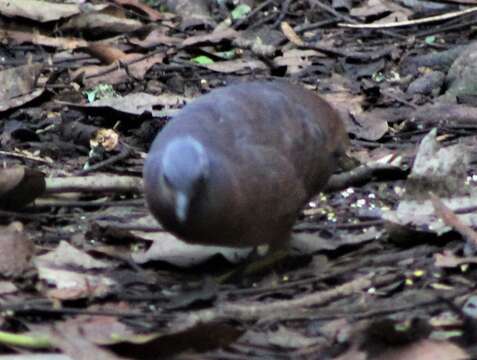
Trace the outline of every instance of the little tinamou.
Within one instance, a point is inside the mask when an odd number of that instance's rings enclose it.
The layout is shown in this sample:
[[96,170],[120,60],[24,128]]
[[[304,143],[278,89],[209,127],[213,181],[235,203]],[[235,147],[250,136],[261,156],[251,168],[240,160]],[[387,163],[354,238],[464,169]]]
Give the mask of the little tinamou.
[[233,85],[214,90],[186,105],[160,132],[154,140],[145,163],[144,172],[145,196],[151,212],[164,228],[188,243],[236,247],[255,246],[266,244],[276,247],[284,245],[291,236],[292,227],[302,207],[323,188],[336,168],[339,158],[345,154],[349,141],[341,119],[329,104],[313,92],[297,85],[282,81],[266,82],[262,81]]

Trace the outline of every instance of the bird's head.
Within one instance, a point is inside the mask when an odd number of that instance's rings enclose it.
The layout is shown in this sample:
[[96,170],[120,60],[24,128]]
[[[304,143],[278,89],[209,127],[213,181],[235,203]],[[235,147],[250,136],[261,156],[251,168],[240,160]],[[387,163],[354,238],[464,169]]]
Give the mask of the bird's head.
[[161,161],[161,171],[159,179],[159,190],[162,195],[173,207],[176,220],[180,223],[185,223],[188,218],[191,204],[200,195],[203,190],[209,175],[209,160],[203,145],[192,137],[188,136],[174,139],[166,145]]

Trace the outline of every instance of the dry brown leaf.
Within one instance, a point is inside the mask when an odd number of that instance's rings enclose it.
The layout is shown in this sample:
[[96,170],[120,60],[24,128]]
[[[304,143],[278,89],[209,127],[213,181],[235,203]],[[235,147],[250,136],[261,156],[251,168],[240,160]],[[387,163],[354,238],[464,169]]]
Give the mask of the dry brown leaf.
[[158,11],[152,8],[139,0],[114,0],[114,2],[120,5],[136,9],[143,13],[147,14],[147,15],[151,21],[157,21],[161,20],[165,16]]
[[7,226],[0,226],[0,274],[4,277],[18,277],[24,274],[25,271],[32,269],[31,261],[34,255],[34,246],[32,241],[28,238],[24,232],[23,225],[18,222],[14,222]]
[[50,334],[53,342],[61,351],[68,355],[73,359],[78,360],[89,360],[93,359],[98,360],[118,360],[125,359],[104,348],[100,347],[84,336],[84,330],[81,326],[70,323],[67,327],[65,324],[60,324],[54,327]]
[[59,28],[63,31],[80,31],[89,32],[95,34],[106,34],[108,33],[121,34],[137,30],[143,26],[143,24],[136,20],[111,15],[105,10],[102,12],[84,12],[71,18]]
[[35,262],[38,267],[44,267],[67,268],[72,267],[86,270],[99,269],[106,269],[111,267],[112,265],[106,261],[98,260],[86,253],[74,247],[65,241],[61,241],[56,249],[36,258]]
[[102,83],[112,84],[112,85],[124,82],[132,75],[138,80],[142,80],[145,74],[154,64],[161,63],[164,57],[163,53],[145,57],[143,54],[127,54],[125,59],[122,60],[120,64],[116,62],[109,65],[100,66],[94,65],[82,67],[71,73],[71,77],[73,81],[82,82],[86,88],[90,88]]
[[46,36],[36,32],[30,32],[10,30],[0,30],[0,34],[2,38],[7,39],[10,43],[22,45],[20,44],[28,43],[45,46],[58,48],[63,49],[70,49],[70,50],[87,46],[88,42],[82,39],[67,37],[52,37]]
[[181,24],[180,26],[182,30],[186,30],[186,29],[199,26],[203,27],[214,28],[216,24],[209,10],[208,2],[205,0],[196,0],[192,1],[188,0],[167,0],[166,4],[169,9],[181,17]]
[[298,46],[300,46],[304,45],[304,42],[287,22],[281,22],[280,26],[283,33],[288,40],[294,44]]
[[[188,244],[180,240],[171,234],[165,231],[155,232],[131,231],[132,234],[140,239],[152,241],[152,245],[145,251],[138,252],[131,254],[135,262],[142,264],[151,261],[164,261],[182,267],[190,267],[204,262],[216,255],[220,254],[226,258],[229,262],[236,263],[242,261],[249,255],[252,250],[251,248],[235,248],[215,246],[205,246]],[[150,215],[139,219],[134,223],[137,225],[144,225],[155,224],[156,222]]]
[[258,60],[237,59],[235,60],[224,61],[216,62],[211,64],[199,65],[213,71],[223,73],[239,73],[250,72],[256,70],[264,70],[268,68],[263,62]]
[[183,41],[183,39],[175,37],[168,36],[167,33],[170,30],[166,28],[154,28],[146,37],[142,39],[135,37],[128,38],[130,43],[141,47],[146,49],[153,48],[160,45],[175,46],[180,45]]
[[85,49],[88,53],[101,61],[106,64],[110,64],[116,61],[118,61],[126,58],[127,54],[118,48],[104,43],[97,42],[95,43],[89,43]]
[[229,28],[223,30],[201,35],[197,35],[189,37],[182,41],[181,47],[185,47],[201,45],[206,44],[215,44],[220,42],[224,40],[232,40],[238,37],[239,33],[233,29]]
[[95,108],[109,111],[111,115],[113,115],[110,111],[117,112],[117,116],[121,116],[121,114],[132,115],[142,115],[149,112],[152,116],[158,117],[162,115],[160,108],[178,108],[190,99],[180,95],[170,94],[166,93],[158,95],[153,95],[146,93],[139,92],[137,93],[131,93],[122,97],[114,97],[97,100],[90,104],[83,104],[85,105],[62,102],[60,103],[76,108]]
[[[12,1],[2,0],[0,3],[0,14],[9,17],[22,17],[41,22],[46,22],[58,20],[78,14],[81,12],[80,6],[77,4],[72,4],[34,0],[18,0]],[[108,5],[93,5],[89,4],[90,9],[98,11],[105,8]]]
[[0,90],[0,101],[4,102],[16,97],[27,94],[34,90],[37,85],[37,81],[44,66],[43,64],[29,64],[24,66],[15,67],[0,71],[0,82],[2,86]]
[[115,281],[103,275],[90,275],[80,272],[64,270],[40,265],[38,268],[39,278],[46,283],[47,287],[43,291],[47,297],[60,300],[72,300],[89,298],[102,297],[108,294],[116,283]]

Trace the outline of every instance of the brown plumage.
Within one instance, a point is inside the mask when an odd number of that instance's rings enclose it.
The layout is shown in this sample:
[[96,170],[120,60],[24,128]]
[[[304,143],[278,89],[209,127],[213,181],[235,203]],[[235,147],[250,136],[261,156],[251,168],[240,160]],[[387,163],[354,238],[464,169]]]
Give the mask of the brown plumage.
[[176,114],[157,136],[149,152],[144,169],[144,179],[146,200],[152,213],[165,228],[187,242],[208,245],[221,245],[237,247],[267,244],[278,246],[287,241],[290,236],[292,227],[300,210],[324,186],[335,169],[339,157],[344,154],[349,141],[340,118],[330,105],[314,93],[300,86],[281,81],[269,82],[254,82],[228,86],[211,92],[193,101]]

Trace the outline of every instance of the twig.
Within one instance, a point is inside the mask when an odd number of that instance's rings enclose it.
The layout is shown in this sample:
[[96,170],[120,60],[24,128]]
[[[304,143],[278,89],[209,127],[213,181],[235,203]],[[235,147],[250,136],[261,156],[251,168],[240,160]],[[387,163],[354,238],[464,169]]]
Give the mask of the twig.
[[404,171],[397,166],[388,164],[375,164],[371,166],[367,165],[361,165],[349,171],[339,174],[332,176],[328,182],[324,190],[326,192],[330,192],[342,190],[346,189],[350,186],[369,181],[370,179],[378,173],[384,171]]
[[470,14],[477,11],[477,7],[473,7],[473,8],[452,12],[445,14],[433,16],[428,17],[419,19],[402,21],[400,22],[383,23],[377,24],[363,24],[343,23],[339,23],[338,26],[343,27],[349,28],[368,29],[374,29],[393,28],[409,26],[417,25],[446,20],[465,15]]
[[167,232],[164,228],[159,225],[154,225],[126,224],[118,222],[109,222],[108,221],[107,226],[112,228],[117,229],[129,231],[137,231],[151,233],[163,232]]
[[[331,14],[337,18],[346,21],[351,24],[355,24],[360,25],[357,21],[351,18],[336,11],[336,10],[329,6],[322,3],[321,1],[317,0],[309,0],[310,3],[317,6],[321,9]],[[390,31],[382,30],[381,29],[381,33],[398,39],[405,40],[407,37]]]
[[279,15],[275,21],[271,26],[271,28],[277,28],[283,20],[285,17],[288,11],[291,0],[284,0],[283,2],[282,0],[281,10]]
[[95,164],[91,166],[86,169],[81,170],[75,173],[75,175],[79,176],[84,175],[97,170],[113,164],[116,162],[120,161],[130,156],[132,152],[127,146],[123,145],[123,147],[119,154],[112,156],[109,158],[105,160]]
[[297,48],[301,49],[310,49],[318,51],[328,55],[344,57],[349,59],[361,61],[365,62],[374,61],[391,54],[392,50],[391,48],[385,48],[379,51],[368,53],[356,52],[343,49],[339,49],[335,47],[316,44],[305,43]]
[[104,198],[95,200],[70,200],[66,199],[50,198],[44,199],[40,198],[35,200],[33,207],[36,211],[40,208],[59,207],[76,207],[80,208],[99,207],[144,207],[144,198],[137,199],[127,200],[109,200],[108,198]]
[[477,233],[470,227],[463,223],[455,213],[448,207],[444,204],[442,200],[438,198],[435,194],[431,192],[430,195],[431,201],[434,207],[436,214],[443,220],[445,224],[451,227],[462,235],[472,249],[475,250],[477,249]]
[[248,321],[257,320],[263,317],[302,309],[306,307],[322,305],[336,298],[348,296],[356,292],[362,291],[372,286],[371,275],[366,275],[346,283],[329,290],[316,292],[290,300],[284,300],[267,303],[256,302],[243,304],[238,304],[230,302],[219,304],[216,308],[187,313],[177,318],[177,325],[182,327],[189,328],[199,323],[227,319],[231,318],[237,320]]
[[45,193],[50,194],[54,193],[75,192],[131,192],[138,193],[142,191],[143,187],[143,183],[141,177],[123,176],[114,176],[102,174],[101,175],[78,177],[54,178],[46,178],[46,189]]
[[20,158],[34,161],[41,162],[46,164],[51,165],[54,163],[51,159],[44,159],[36,156],[23,154],[16,152],[0,151],[0,155],[4,155],[7,156]]

